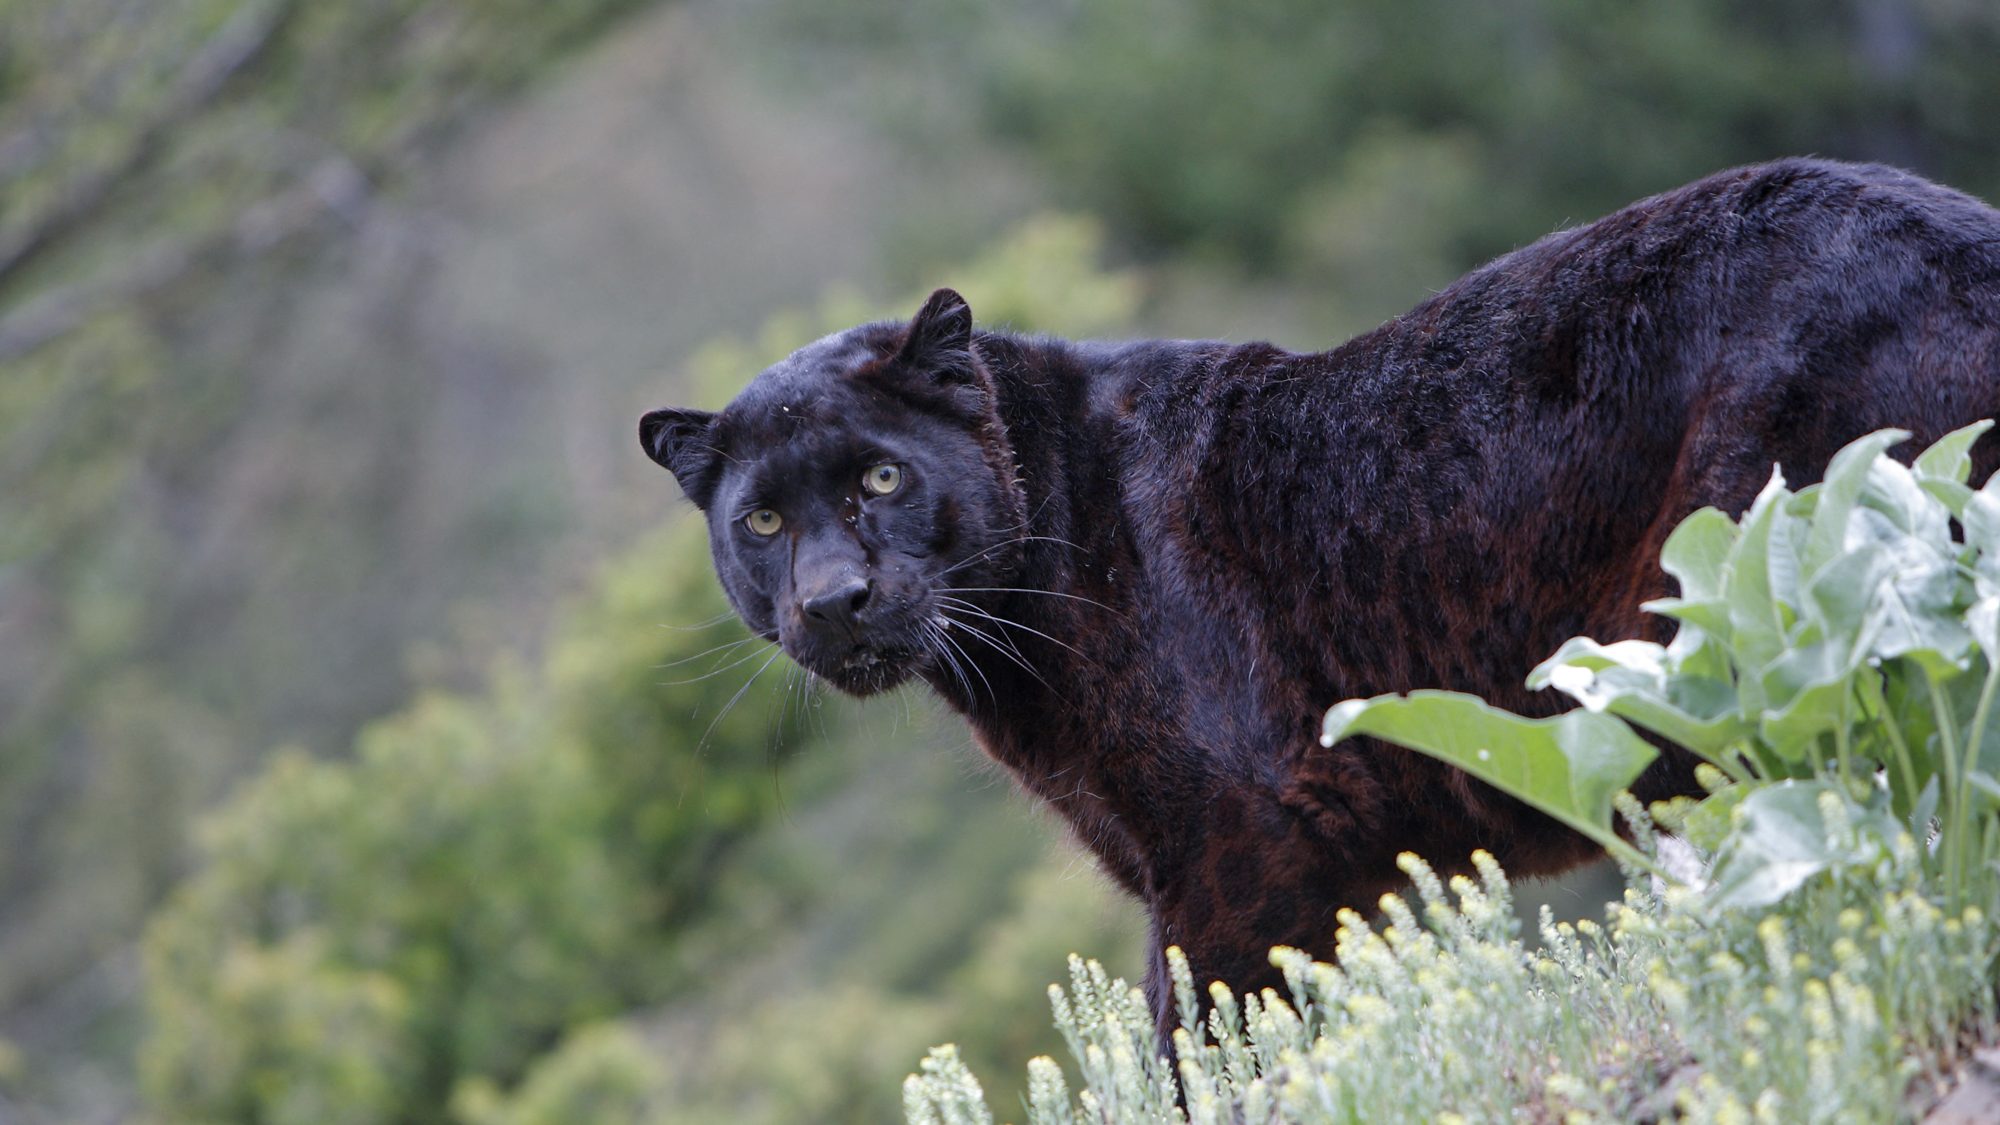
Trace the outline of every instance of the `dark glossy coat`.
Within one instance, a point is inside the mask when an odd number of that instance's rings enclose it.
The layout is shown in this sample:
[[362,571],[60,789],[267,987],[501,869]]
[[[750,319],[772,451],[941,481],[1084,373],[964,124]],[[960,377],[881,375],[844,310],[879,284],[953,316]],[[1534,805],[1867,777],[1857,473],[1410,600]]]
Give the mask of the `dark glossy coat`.
[[[1792,160],[1722,173],[1505,255],[1379,329],[1323,354],[1211,342],[1081,344],[973,331],[962,301],[942,290],[911,325],[868,325],[822,342],[767,373],[720,417],[680,410],[649,414],[643,438],[710,513],[719,570],[746,620],[852,691],[920,675],[967,717],[982,748],[1064,816],[1110,875],[1148,907],[1156,946],[1150,994],[1165,1007],[1157,949],[1178,943],[1201,974],[1244,988],[1272,982],[1266,951],[1279,942],[1329,954],[1337,907],[1362,908],[1399,883],[1394,856],[1411,849],[1447,867],[1486,847],[1516,876],[1558,872],[1594,854],[1577,836],[1431,758],[1362,739],[1323,749],[1315,737],[1325,708],[1342,699],[1432,686],[1471,691],[1513,711],[1549,713],[1560,701],[1523,689],[1525,671],[1573,634],[1609,640],[1664,632],[1637,605],[1669,591],[1656,559],[1665,534],[1700,505],[1741,511],[1780,462],[1794,485],[1811,481],[1846,440],[1887,425],[1915,431],[1910,449],[2000,409],[2000,211],[1893,169]],[[829,491],[812,529],[829,547],[786,546],[788,575],[755,580],[716,482],[734,466],[791,453],[794,475],[837,462],[836,479],[899,449],[849,433],[860,414],[871,428],[924,427],[905,509]],[[799,584],[853,566],[882,585],[835,640],[872,653],[865,668],[819,654],[795,607]],[[976,679],[933,655],[915,623],[953,581],[1023,660],[958,634]],[[1688,761],[1670,754],[1641,783],[1647,798],[1690,790]],[[1988,440],[1974,455],[1981,476],[2000,465]]]

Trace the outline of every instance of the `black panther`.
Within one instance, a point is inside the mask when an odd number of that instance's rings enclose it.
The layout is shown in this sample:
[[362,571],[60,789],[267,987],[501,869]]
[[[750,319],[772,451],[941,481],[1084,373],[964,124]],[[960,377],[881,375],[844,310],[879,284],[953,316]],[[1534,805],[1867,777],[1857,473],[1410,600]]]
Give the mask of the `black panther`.
[[[643,417],[641,443],[707,515],[718,576],[742,619],[813,673],[857,696],[920,679],[965,716],[982,748],[1064,816],[1109,874],[1148,908],[1155,946],[1149,993],[1167,1019],[1160,948],[1181,944],[1199,972],[1242,989],[1274,983],[1266,952],[1278,942],[1328,955],[1339,906],[1363,908],[1397,883],[1401,850],[1445,861],[1486,847],[1515,875],[1557,872],[1593,855],[1591,844],[1434,759],[1364,740],[1319,746],[1321,714],[1340,699],[1432,687],[1470,691],[1517,712],[1549,714],[1559,703],[1525,691],[1524,672],[1571,635],[1659,638],[1663,628],[1637,606],[1670,590],[1656,558],[1665,534],[1698,506],[1741,512],[1778,463],[1796,485],[1814,480],[1841,444],[1883,426],[1912,430],[1911,452],[1964,423],[2000,414],[2000,211],[1894,168],[1794,159],[1724,172],[1534,243],[1476,270],[1401,317],[1325,353],[1208,341],[1080,343],[977,330],[965,300],[941,288],[910,321],[866,324],[816,342],[762,373],[721,413],[669,408]],[[1688,755],[1670,751],[1640,782],[1646,799],[1693,789]],[[1973,457],[1981,477],[2000,466],[2000,442],[1982,440]]]

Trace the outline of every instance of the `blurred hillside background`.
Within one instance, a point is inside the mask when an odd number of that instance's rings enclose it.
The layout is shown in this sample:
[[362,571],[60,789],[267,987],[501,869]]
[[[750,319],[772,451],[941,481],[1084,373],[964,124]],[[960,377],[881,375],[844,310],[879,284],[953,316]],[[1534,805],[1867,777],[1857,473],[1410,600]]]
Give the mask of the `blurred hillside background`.
[[815,690],[726,620],[697,522],[632,438],[638,413],[667,402],[718,406],[762,365],[824,330],[909,310],[933,284],[961,286],[982,321],[1074,335],[1215,336],[1320,348],[1397,313],[1486,257],[1727,165],[1795,153],[1888,160],[2000,201],[2000,7],[1987,0],[1690,0],[1659,6],[1596,0],[1109,0],[971,4],[929,0],[0,0],[0,1123],[139,1120],[276,1122],[879,1121],[896,1117],[898,1082],[929,1044],[955,1038],[980,1074],[1009,1074],[1052,1042],[1040,992],[1074,948],[1136,973],[1136,916],[921,692],[857,707]]

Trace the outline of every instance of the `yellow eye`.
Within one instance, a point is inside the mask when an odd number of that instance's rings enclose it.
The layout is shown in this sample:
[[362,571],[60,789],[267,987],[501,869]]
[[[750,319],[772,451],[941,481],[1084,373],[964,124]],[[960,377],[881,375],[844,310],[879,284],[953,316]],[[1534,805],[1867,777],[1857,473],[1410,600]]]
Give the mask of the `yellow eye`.
[[745,517],[745,525],[756,535],[768,537],[776,534],[782,526],[782,518],[772,509],[757,509]]
[[897,465],[885,463],[871,467],[864,475],[863,480],[864,489],[875,495],[885,496],[895,492],[901,485],[901,471]]

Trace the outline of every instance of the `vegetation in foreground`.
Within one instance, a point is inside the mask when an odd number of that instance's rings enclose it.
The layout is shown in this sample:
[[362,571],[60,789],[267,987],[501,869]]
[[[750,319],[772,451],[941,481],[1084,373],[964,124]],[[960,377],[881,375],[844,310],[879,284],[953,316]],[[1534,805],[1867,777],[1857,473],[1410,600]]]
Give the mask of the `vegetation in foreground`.
[[[1885,453],[1909,434],[1878,432],[1843,449],[1820,484],[1793,492],[1777,474],[1740,522],[1707,508],[1680,525],[1661,554],[1681,593],[1647,607],[1680,623],[1672,643],[1570,641],[1530,676],[1583,705],[1554,719],[1521,719],[1454,692],[1344,702],[1327,714],[1326,740],[1369,734],[1449,760],[1600,840],[1626,866],[1630,887],[1603,924],[1542,922],[1536,949],[1518,935],[1505,876],[1484,853],[1473,857],[1480,877],[1442,881],[1415,855],[1403,858],[1415,896],[1385,896],[1379,931],[1354,912],[1344,914],[1335,967],[1280,948],[1289,995],[1211,989],[1205,1019],[1188,964],[1171,955],[1183,1025],[1174,1035],[1178,1066],[1157,1055],[1144,999],[1093,963],[1072,960],[1070,989],[1050,989],[1056,1021],[1078,1066],[1079,1091],[1047,1056],[1029,1063],[1029,1121],[1357,1122],[1507,1119],[1870,1122],[1915,1117],[1940,1094],[1962,1043],[1994,1032],[2000,829],[2000,476],[1971,490],[1969,450],[1988,422],[1948,435],[1906,467]],[[906,1118],[916,1124],[991,1121],[979,1084],[951,1047],[937,1048],[905,1085]],[[1643,809],[1623,791],[1657,753],[1636,731],[1661,735],[1700,755],[1708,796]],[[1701,875],[1677,880],[1659,858],[1656,820],[1696,849]]]

